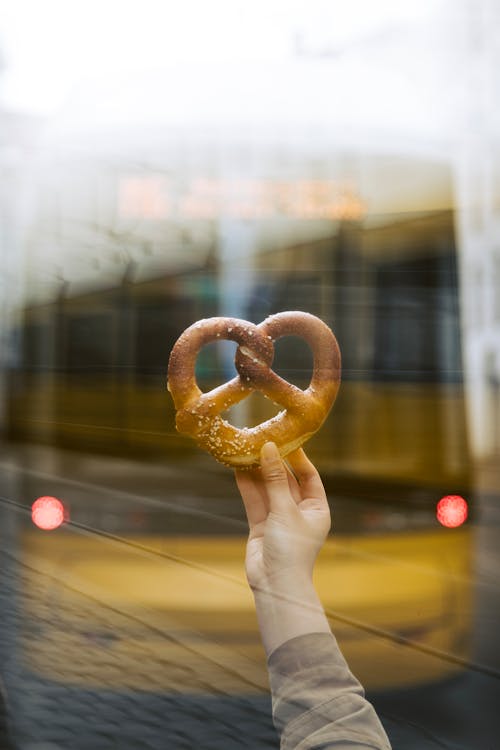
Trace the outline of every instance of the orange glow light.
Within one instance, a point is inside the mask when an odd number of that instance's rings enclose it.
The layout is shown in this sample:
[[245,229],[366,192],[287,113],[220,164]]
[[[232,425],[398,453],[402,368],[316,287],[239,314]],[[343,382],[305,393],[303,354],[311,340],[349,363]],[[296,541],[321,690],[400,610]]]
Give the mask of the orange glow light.
[[457,495],[448,495],[440,499],[437,505],[436,515],[439,522],[444,526],[450,528],[456,528],[463,524],[467,518],[468,514],[468,508],[466,500],[462,497]]
[[288,181],[276,179],[238,179],[196,178],[183,185],[172,183],[164,177],[158,175],[122,176],[118,188],[118,213],[122,218],[160,220],[169,218],[214,219],[224,216],[245,219],[264,219],[276,216],[285,216],[308,220],[325,220],[358,219],[366,213],[366,205],[354,185],[342,181],[297,179]]
[[50,496],[43,496],[35,500],[32,506],[32,522],[39,528],[45,530],[52,530],[58,528],[66,519],[65,509],[63,503],[57,498]]

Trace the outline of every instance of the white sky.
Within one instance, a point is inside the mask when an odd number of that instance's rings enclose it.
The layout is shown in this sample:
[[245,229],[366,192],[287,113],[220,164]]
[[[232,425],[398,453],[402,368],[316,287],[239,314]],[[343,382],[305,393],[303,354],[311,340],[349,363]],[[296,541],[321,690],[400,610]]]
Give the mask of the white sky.
[[6,66],[0,84],[0,95],[5,107],[49,115],[59,109],[74,87],[84,80],[151,69],[161,69],[175,62],[265,60],[282,61],[293,58],[295,40],[300,37],[302,45],[316,51],[341,47],[384,30],[429,19],[447,0],[421,0],[417,3],[396,0],[285,0],[120,0],[2,0],[0,12],[0,46]]

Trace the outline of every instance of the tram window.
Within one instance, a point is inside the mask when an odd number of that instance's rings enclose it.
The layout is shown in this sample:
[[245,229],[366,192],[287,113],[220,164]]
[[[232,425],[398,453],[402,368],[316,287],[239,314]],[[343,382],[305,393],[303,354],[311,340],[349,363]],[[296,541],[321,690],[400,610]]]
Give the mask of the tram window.
[[313,366],[313,358],[311,350],[304,340],[295,336],[285,336],[277,341],[275,345],[275,361],[273,365],[274,371],[286,380],[302,388],[307,387],[311,379]]
[[51,366],[52,362],[52,348],[49,333],[49,326],[39,323],[30,323],[25,326],[23,333],[23,357],[24,365],[28,370],[35,369],[43,369]]
[[108,314],[95,314],[93,315],[76,315],[69,318],[67,329],[67,367],[70,372],[90,375],[97,372],[110,371],[113,364],[113,355],[114,343],[112,325],[112,317]]
[[192,304],[189,299],[177,298],[172,300],[163,300],[156,303],[137,307],[135,322],[135,350],[136,378],[143,380],[154,379],[160,376],[164,378],[168,364],[169,354],[176,340],[182,331],[193,322],[192,315]]
[[294,276],[285,276],[277,282],[273,290],[273,295],[272,302],[266,314],[273,314],[282,311],[291,310],[295,309],[305,311],[320,317],[322,316],[321,301],[322,303],[321,295],[318,295],[318,289],[321,289],[321,279],[315,275],[310,275]]
[[338,281],[331,289],[329,304],[329,319],[340,346],[342,354],[342,368],[344,380],[358,380],[364,378],[371,369],[373,346],[373,327],[371,301],[371,290],[367,285],[350,283],[344,285]]
[[376,270],[374,376],[380,380],[427,381],[459,380],[461,375],[461,364],[456,277],[453,254],[441,257],[428,256],[415,260],[381,263]]

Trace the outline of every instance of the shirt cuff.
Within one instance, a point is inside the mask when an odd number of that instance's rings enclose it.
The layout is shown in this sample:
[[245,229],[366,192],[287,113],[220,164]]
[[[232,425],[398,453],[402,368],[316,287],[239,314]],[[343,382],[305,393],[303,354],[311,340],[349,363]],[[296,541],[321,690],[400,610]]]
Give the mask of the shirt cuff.
[[281,645],[267,658],[272,695],[274,724],[282,737],[282,747],[287,748],[309,747],[308,740],[328,737],[338,742],[339,748],[350,742],[356,747],[371,748],[390,748],[390,743],[371,704],[365,699],[363,687],[350,671],[333,634],[321,632],[298,636]]

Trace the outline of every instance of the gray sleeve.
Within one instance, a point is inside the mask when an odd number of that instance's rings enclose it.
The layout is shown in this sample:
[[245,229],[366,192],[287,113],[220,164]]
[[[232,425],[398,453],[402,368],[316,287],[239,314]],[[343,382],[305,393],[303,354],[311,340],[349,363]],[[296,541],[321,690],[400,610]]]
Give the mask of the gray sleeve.
[[283,644],[270,655],[268,663],[273,705],[273,716],[275,725],[281,737],[281,750],[390,750],[391,746],[374,708],[365,698],[363,688],[350,671],[333,635],[326,633],[313,633],[294,638]]

